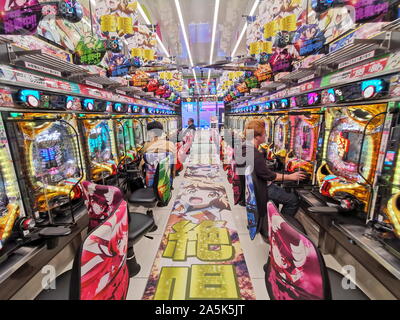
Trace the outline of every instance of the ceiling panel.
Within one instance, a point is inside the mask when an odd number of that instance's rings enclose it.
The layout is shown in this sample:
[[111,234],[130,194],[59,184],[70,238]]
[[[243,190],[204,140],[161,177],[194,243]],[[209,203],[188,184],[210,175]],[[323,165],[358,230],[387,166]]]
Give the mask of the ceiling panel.
[[[179,0],[187,34],[189,39],[191,54],[195,66],[209,65],[210,55],[214,12],[216,0]],[[140,0],[140,2],[149,12],[152,23],[160,25],[163,42],[170,54],[177,57],[177,62],[180,64],[190,66],[185,44],[181,30],[178,16],[175,4],[175,0]],[[243,15],[248,14],[255,0],[220,0],[220,4],[213,61],[223,60],[230,55],[234,47],[245,22]],[[245,46],[245,38],[242,43],[236,54],[238,55],[246,53]]]

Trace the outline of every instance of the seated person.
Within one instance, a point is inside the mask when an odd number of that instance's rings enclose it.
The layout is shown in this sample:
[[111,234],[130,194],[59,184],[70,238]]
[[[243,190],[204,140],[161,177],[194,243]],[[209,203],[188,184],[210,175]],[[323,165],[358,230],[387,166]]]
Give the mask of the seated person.
[[296,181],[303,180],[307,178],[306,174],[300,171],[289,174],[282,174],[271,171],[266,164],[266,159],[262,152],[258,150],[259,145],[265,142],[266,137],[265,124],[264,120],[251,120],[246,126],[244,134],[246,138],[245,144],[243,146],[243,154],[246,155],[246,149],[250,155],[254,152],[254,162],[246,158],[246,165],[252,165],[258,178],[264,181],[268,185],[267,192],[267,198],[275,203],[276,205],[281,204],[283,205],[282,212],[283,215],[287,215],[293,217],[297,213],[299,206],[299,200],[296,194],[286,191],[272,182],[277,181]]
[[[174,164],[176,163],[177,159],[177,152],[175,144],[171,141],[167,141],[165,137],[163,137],[163,124],[157,121],[154,121],[147,124],[147,130],[150,141],[145,143],[144,147],[140,151],[143,156],[145,153],[161,153],[168,152],[172,153],[173,157]],[[139,167],[141,171],[145,162],[142,156],[142,158]],[[171,173],[173,178],[175,175],[175,165],[171,166],[173,168]]]

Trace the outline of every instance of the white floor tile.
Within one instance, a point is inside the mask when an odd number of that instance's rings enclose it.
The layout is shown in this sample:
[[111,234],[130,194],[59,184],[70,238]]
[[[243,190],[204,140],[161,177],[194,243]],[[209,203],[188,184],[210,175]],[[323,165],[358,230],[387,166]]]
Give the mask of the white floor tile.
[[134,277],[137,278],[148,278],[161,242],[162,235],[148,234],[155,239],[150,239],[143,237],[139,242],[134,245],[134,249],[136,256],[137,261],[141,267],[140,273]]
[[143,278],[140,278],[134,277],[130,279],[129,287],[127,295],[127,300],[141,300],[147,283],[147,279]]
[[256,294],[256,299],[259,300],[270,300],[265,283],[265,279],[252,279],[253,286]]
[[263,267],[267,261],[268,257],[268,244],[264,242],[259,234],[258,234],[254,240],[251,240],[248,233],[244,234],[239,234],[239,238],[242,249],[244,253],[246,263],[252,280],[257,279],[262,279],[265,277],[265,273]]

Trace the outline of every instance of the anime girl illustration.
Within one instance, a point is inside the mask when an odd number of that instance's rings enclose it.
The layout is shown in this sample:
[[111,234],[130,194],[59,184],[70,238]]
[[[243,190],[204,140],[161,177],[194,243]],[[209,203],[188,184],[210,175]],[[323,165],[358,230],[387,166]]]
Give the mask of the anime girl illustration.
[[337,38],[346,31],[351,29],[354,25],[354,8],[350,8],[350,6],[344,6],[346,7],[334,8],[330,8],[326,15],[320,22],[322,25],[321,30],[323,30],[325,39],[326,37],[326,42],[330,42]]
[[194,166],[188,166],[186,170],[185,177],[185,178],[189,178],[205,180],[212,180],[219,177],[219,167],[217,166],[205,165],[198,165]]
[[6,0],[4,6],[4,8],[0,8],[1,9],[5,11],[10,11],[18,9],[25,7],[33,6],[38,4],[39,3],[38,0]]
[[271,248],[269,262],[267,288],[274,298],[280,300],[294,300],[323,299],[323,293],[322,276],[316,250],[310,240],[303,236],[286,222],[280,215],[274,205],[268,202],[269,228],[269,236]]
[[182,192],[177,198],[171,214],[191,221],[194,223],[199,223],[204,220],[217,220],[217,214],[225,210],[231,210],[224,186],[220,184],[212,184],[198,181],[194,181],[182,187]]
[[325,42],[325,37],[323,32],[319,28],[318,24],[306,24],[308,25],[303,25],[297,30],[293,40],[294,45],[295,44],[296,48],[302,56],[304,51],[305,53],[304,55],[312,54],[316,52],[321,49]]
[[126,263],[128,239],[128,228],[127,205],[124,201],[118,208],[111,218],[92,233],[85,241],[83,245],[81,261],[81,281],[80,300],[103,300],[107,299],[118,300],[122,300],[126,297],[128,285],[126,283],[129,279]]

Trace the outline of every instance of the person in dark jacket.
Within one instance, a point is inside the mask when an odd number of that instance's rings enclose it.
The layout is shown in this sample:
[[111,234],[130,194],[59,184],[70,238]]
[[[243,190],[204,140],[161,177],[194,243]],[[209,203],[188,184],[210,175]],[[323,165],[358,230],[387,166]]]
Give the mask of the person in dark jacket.
[[188,122],[188,126],[187,130],[196,130],[196,126],[194,124],[194,120],[193,118],[189,118]]
[[271,171],[267,166],[265,155],[258,150],[259,145],[265,142],[266,137],[265,126],[265,122],[262,120],[252,120],[246,125],[245,132],[246,141],[243,150],[243,155],[245,156],[246,166],[250,165],[254,168],[256,176],[261,180],[267,184],[267,197],[277,205],[282,204],[283,206],[281,211],[283,215],[287,215],[293,217],[297,213],[299,206],[299,200],[296,194],[288,192],[275,184],[274,181],[299,181],[307,178],[306,174],[300,171],[289,174],[282,174]]

